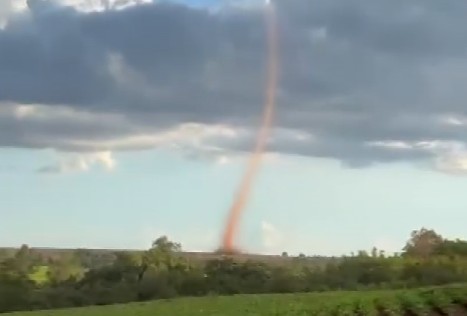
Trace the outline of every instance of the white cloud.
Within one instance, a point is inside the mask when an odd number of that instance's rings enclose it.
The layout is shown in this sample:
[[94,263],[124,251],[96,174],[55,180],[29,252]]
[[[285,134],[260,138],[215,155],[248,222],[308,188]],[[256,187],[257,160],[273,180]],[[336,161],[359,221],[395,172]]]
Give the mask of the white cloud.
[[[92,12],[99,12],[107,10],[121,10],[136,5],[153,2],[153,0],[49,0],[55,2],[61,5],[72,7],[78,11],[87,13]],[[10,16],[28,9],[27,0],[0,0],[0,30],[4,28],[6,25]]]
[[124,115],[105,113],[99,113],[76,110],[70,107],[63,105],[55,105],[53,106],[41,104],[24,104],[4,103],[0,103],[0,118],[2,117],[14,119],[18,121],[43,123],[56,121],[65,122],[71,121],[78,124],[92,123],[97,124],[100,122],[106,121],[115,124],[124,124]]
[[[96,159],[96,153],[102,157],[100,153],[137,150],[158,149],[169,151],[190,159],[205,160],[219,166],[223,166],[246,161],[249,157],[254,140],[256,131],[240,126],[225,124],[208,124],[188,122],[173,125],[165,128],[144,126],[140,127],[133,125],[132,118],[119,113],[93,113],[61,105],[25,104],[1,103],[0,108],[0,119],[7,121],[15,121],[22,126],[21,131],[28,137],[23,137],[22,141],[36,147],[56,149],[60,153],[59,163],[41,168],[41,172],[58,173],[89,170],[92,165],[102,164],[102,160]],[[302,143],[312,141],[312,135],[296,129],[276,128],[271,136],[271,143]],[[264,163],[274,163],[280,161],[284,155],[278,152],[269,151],[263,154],[262,159]],[[69,132],[57,134],[56,130],[64,126],[69,126]],[[100,136],[100,131],[109,129],[113,131]],[[49,129],[42,129],[43,126],[53,127]],[[31,132],[26,133],[30,128]]]
[[191,147],[208,150],[215,150],[220,148],[214,146],[210,146],[206,143],[219,139],[232,139],[240,136],[241,130],[222,124],[213,124],[215,125],[192,123],[183,123],[167,129],[139,134],[135,134],[128,136],[111,138],[104,140],[96,140],[80,139],[70,140],[69,144],[77,148],[108,148],[114,150],[122,150],[143,149],[168,146],[173,149],[187,147]]
[[282,246],[283,240],[283,236],[281,232],[272,224],[266,221],[262,221],[261,224],[261,232],[262,244],[264,248],[268,251],[279,251],[280,246]]
[[461,154],[459,153],[454,155],[452,154],[441,157],[438,158],[435,163],[437,169],[446,173],[453,174],[463,175],[467,174],[467,152]]
[[227,156],[226,155],[222,155],[217,158],[216,163],[219,165],[225,165],[231,163],[231,159]]
[[441,118],[441,122],[447,125],[456,126],[465,126],[467,122],[467,121],[465,117],[457,116],[447,116]]
[[452,174],[464,175],[467,174],[467,150],[464,144],[459,142],[441,142],[431,142],[426,144],[426,148],[431,151],[435,153],[436,157],[434,161],[434,165],[436,170],[447,173]]
[[19,1],[21,0],[0,0],[0,30],[5,27],[8,20],[11,15],[22,10],[22,9],[26,8],[26,2],[25,0]]
[[60,158],[58,162],[54,164],[42,167],[38,171],[41,173],[46,173],[61,174],[66,173],[85,172],[89,171],[92,167],[97,166],[101,167],[107,171],[112,171],[116,166],[116,162],[111,152],[107,151],[108,152],[101,152],[81,154],[68,154]]
[[[58,123],[76,127],[83,131],[84,137],[79,133],[66,135],[44,135],[44,141],[40,141],[47,147],[54,145],[46,143],[46,140],[59,143],[71,151],[87,151],[149,149],[161,146],[176,148],[188,146],[214,150],[219,146],[208,146],[208,141],[233,140],[251,135],[247,130],[241,127],[222,124],[205,124],[189,122],[178,124],[164,129],[156,128],[152,129],[148,128],[143,131],[139,131],[132,124],[129,118],[121,114],[88,112],[83,110],[76,110],[67,106],[51,106],[39,104],[22,104],[0,103],[0,118],[26,123],[25,128],[34,125],[40,126],[48,124]],[[103,126],[113,126],[120,130],[127,135],[119,135],[103,137],[97,139],[89,138],[85,131],[90,128],[97,129]],[[34,134],[34,140],[38,141],[40,136]]]
[[371,147],[383,147],[393,149],[413,149],[414,146],[413,145],[403,141],[374,141],[370,142],[367,142],[367,145]]
[[110,9],[119,10],[124,9],[131,6],[145,3],[149,3],[154,2],[151,0],[62,0],[65,4],[73,7],[80,11],[86,12],[90,12],[101,11]]
[[[117,10],[124,9],[131,6],[146,3],[150,3],[154,1],[150,0],[48,0],[54,2],[55,2],[61,5],[68,6],[72,7],[79,11],[84,12],[96,12],[106,10],[113,9]],[[15,12],[16,12],[28,9],[27,0],[1,0],[0,2],[8,8],[9,7],[13,8]]]
[[[435,169],[439,171],[451,174],[467,174],[467,149],[463,143],[454,141],[438,141],[421,141],[417,142],[397,141],[376,141],[367,143],[368,146],[389,148],[396,150],[422,150],[432,154],[434,156],[433,163]],[[462,125],[465,123],[459,119],[451,119],[446,121],[446,123],[456,125]]]

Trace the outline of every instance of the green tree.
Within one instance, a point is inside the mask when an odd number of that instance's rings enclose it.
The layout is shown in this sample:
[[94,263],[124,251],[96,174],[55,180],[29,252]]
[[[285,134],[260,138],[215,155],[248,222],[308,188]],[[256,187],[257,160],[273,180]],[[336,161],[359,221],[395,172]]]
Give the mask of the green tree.
[[457,239],[455,240],[445,240],[437,246],[434,250],[434,254],[437,255],[447,256],[454,257],[454,256],[467,257],[467,241],[459,240],[461,239]]
[[[143,254],[141,259],[141,263],[138,275],[138,279],[140,286],[138,297],[142,300],[152,297],[171,297],[176,295],[176,289],[181,285],[184,274],[189,272],[190,267],[187,261],[179,254],[182,250],[181,244],[169,240],[166,235],[157,239],[152,243],[152,247]],[[157,282],[157,286],[150,283]]]
[[33,271],[34,267],[41,264],[42,262],[41,258],[34,250],[30,249],[28,245],[22,245],[18,251],[15,254],[13,258],[15,266],[17,271],[25,275],[27,275]]
[[375,247],[373,247],[371,251],[371,255],[373,258],[378,257],[378,249]]
[[59,259],[52,260],[48,267],[48,275],[49,281],[53,284],[58,284],[62,282],[66,281],[72,278],[78,280],[84,276],[85,270],[80,264],[79,260],[72,254],[67,254],[57,258]]
[[154,267],[160,270],[164,270],[169,269],[181,264],[181,258],[178,254],[182,249],[180,244],[175,242],[170,241],[166,236],[162,236],[157,239],[152,243],[152,247],[147,251],[144,254],[142,258],[142,266],[146,269],[150,267]]
[[417,257],[426,258],[433,254],[437,248],[443,243],[443,239],[441,235],[437,234],[434,230],[430,229],[423,228],[421,229],[412,231],[410,238],[403,249],[404,251],[404,255],[409,256]]
[[6,249],[0,249],[0,261],[1,261],[10,257],[9,251]]

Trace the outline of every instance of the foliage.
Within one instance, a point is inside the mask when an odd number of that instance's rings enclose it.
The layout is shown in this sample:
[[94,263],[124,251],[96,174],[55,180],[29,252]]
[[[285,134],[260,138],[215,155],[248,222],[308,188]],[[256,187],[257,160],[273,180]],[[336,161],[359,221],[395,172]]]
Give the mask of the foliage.
[[[179,316],[214,316],[218,315],[229,316],[245,315],[250,316],[259,316],[282,315],[287,316],[310,315],[320,316],[339,315],[408,315],[408,310],[403,307],[405,303],[400,300],[405,297],[409,297],[406,301],[411,301],[410,306],[415,306],[417,313],[409,315],[431,315],[427,313],[430,305],[428,301],[424,300],[429,292],[448,297],[452,288],[437,288],[437,290],[383,291],[343,292],[331,292],[306,294],[260,295],[242,295],[227,297],[183,298],[175,300],[162,300],[145,303],[133,303],[122,305],[115,305],[103,307],[90,307],[79,309],[58,310],[53,312],[29,312],[12,314],[12,316],[122,316],[164,316],[168,315]],[[385,302],[386,306],[385,313],[380,314],[377,302]]]
[[[249,260],[241,261],[228,257],[200,262],[191,261],[181,254],[182,246],[163,236],[154,241],[150,249],[143,252],[116,252],[108,256],[98,252],[80,249],[68,254],[46,258],[40,253],[24,245],[14,253],[4,257],[0,262],[0,312],[112,304],[173,298],[183,296],[207,296],[244,294],[293,293],[352,290],[402,289],[467,282],[467,259],[464,241],[457,240],[453,241],[446,240],[432,230],[423,229],[413,232],[402,255],[388,256],[374,247],[371,252],[361,251],[354,255],[328,261],[323,264],[312,264],[312,260],[304,255],[295,258],[277,256],[286,263],[280,265]],[[326,302],[316,301],[313,306],[303,302],[291,303],[298,316],[305,310],[310,315],[348,314],[373,315],[383,312],[387,315],[399,315],[403,309],[424,314],[435,306],[442,311],[449,310],[452,302],[464,303],[467,296],[462,287],[439,292],[398,292],[397,296],[378,291],[376,296],[368,294],[363,297],[354,297],[349,291],[344,299],[330,292]],[[271,310],[272,316],[277,311]]]
[[28,278],[32,281],[38,285],[42,285],[46,284],[49,280],[50,272],[50,267],[46,265],[42,265],[44,266],[36,266],[33,268],[33,272],[28,275]]

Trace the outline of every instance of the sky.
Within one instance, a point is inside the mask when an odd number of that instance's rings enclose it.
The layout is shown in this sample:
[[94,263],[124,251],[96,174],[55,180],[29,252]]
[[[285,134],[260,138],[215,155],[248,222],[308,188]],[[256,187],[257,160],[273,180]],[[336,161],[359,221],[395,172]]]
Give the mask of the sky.
[[[207,0],[152,1],[148,0],[0,0],[0,246],[18,246],[24,243],[40,247],[145,249],[161,234],[181,243],[187,251],[209,251],[218,248],[224,222],[258,129],[265,85],[266,38],[263,1]],[[341,255],[375,246],[388,252],[399,252],[413,229],[433,228],[447,238],[467,238],[463,223],[467,222],[467,149],[467,40],[466,1],[405,0],[275,0],[280,44],[280,71],[276,120],[261,171],[242,221],[238,247],[247,252],[278,254]]]

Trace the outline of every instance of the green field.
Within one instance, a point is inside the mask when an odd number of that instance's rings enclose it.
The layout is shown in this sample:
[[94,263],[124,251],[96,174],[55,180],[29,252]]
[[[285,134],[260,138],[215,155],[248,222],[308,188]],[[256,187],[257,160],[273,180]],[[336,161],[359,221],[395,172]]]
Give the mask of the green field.
[[43,284],[47,282],[48,282],[48,277],[49,267],[47,266],[39,266],[34,269],[34,272],[29,275],[29,279],[37,284]]
[[443,288],[432,288],[413,290],[387,291],[333,292],[306,294],[266,295],[243,295],[228,297],[185,298],[152,302],[96,307],[80,308],[50,311],[24,312],[5,314],[11,316],[126,316],[238,316],[303,315],[389,315],[467,315],[467,286],[455,286]]

